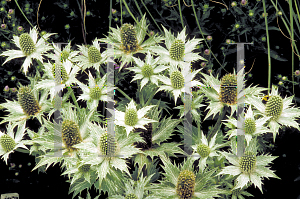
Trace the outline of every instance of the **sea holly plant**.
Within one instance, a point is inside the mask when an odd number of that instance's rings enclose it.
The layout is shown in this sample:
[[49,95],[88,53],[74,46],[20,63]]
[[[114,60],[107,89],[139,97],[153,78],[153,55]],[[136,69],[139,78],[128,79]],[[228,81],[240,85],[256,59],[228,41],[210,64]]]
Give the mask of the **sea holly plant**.
[[52,47],[46,44],[45,45],[45,40],[49,37],[55,33],[47,33],[37,41],[38,35],[36,28],[37,27],[35,27],[31,29],[29,35],[28,33],[24,33],[19,36],[13,36],[13,40],[14,44],[21,50],[10,50],[6,51],[1,54],[3,56],[9,56],[3,64],[13,59],[18,58],[26,57],[26,58],[21,67],[22,68],[24,73],[27,74],[28,69],[29,67],[32,63],[32,59],[35,59],[43,63],[43,59],[42,55],[43,55],[48,51],[52,49]]
[[[7,164],[10,154],[16,151],[27,152],[36,157],[37,163],[33,169],[47,170],[51,165],[59,164],[70,185],[69,194],[73,192],[73,198],[85,191],[95,187],[98,192],[104,191],[110,198],[141,199],[175,198],[182,199],[223,197],[223,195],[241,198],[248,186],[252,184],[262,190],[261,178],[266,177],[279,178],[266,166],[276,158],[270,155],[258,155],[256,138],[262,133],[273,132],[275,140],[278,123],[298,128],[295,119],[300,116],[297,108],[290,108],[292,97],[282,99],[277,90],[272,90],[269,101],[264,106],[260,101],[261,92],[268,89],[249,86],[242,91],[244,70],[225,75],[219,80],[219,75],[207,74],[196,66],[192,68],[190,63],[205,59],[193,50],[204,39],[200,38],[187,39],[186,28],[181,29],[176,37],[164,27],[164,35],[154,34],[145,40],[148,29],[145,15],[134,25],[124,22],[120,28],[111,28],[107,38],[93,39],[90,46],[69,44],[61,50],[57,45],[52,46],[44,44],[45,40],[37,40],[37,29],[32,29],[29,33],[13,38],[20,52],[6,51],[1,55],[8,56],[7,61],[17,58],[26,57],[23,65],[24,71],[30,81],[30,85],[20,85],[18,92],[18,101],[8,101],[0,105],[7,114],[0,123],[7,124],[6,131],[0,132],[0,154]],[[242,157],[236,157],[235,141],[236,129],[238,122],[234,114],[238,105],[245,103],[247,108],[244,127],[247,147]],[[187,133],[183,124],[187,113],[185,104],[186,88],[188,86],[201,88],[196,92],[192,92],[191,115],[196,124],[192,123],[192,144],[193,154],[189,155],[183,150]],[[119,70],[128,65],[128,70],[135,72],[134,76],[125,76],[117,71],[118,78],[130,82],[134,89],[126,90],[120,81],[116,81],[117,86],[109,87],[106,82],[109,76],[104,69],[108,62],[116,63],[121,62]],[[114,128],[112,133],[106,125],[108,119],[100,110],[99,101],[106,103],[115,101]],[[213,115],[212,120],[219,113],[219,118],[213,129],[207,130],[203,123]],[[113,53],[108,49],[101,53],[99,42],[114,43]],[[28,70],[32,58],[38,60],[39,70]],[[28,119],[37,122],[36,130],[26,125]],[[177,164],[169,159],[179,157],[184,161]],[[166,97],[167,91],[173,95],[175,104]],[[231,153],[223,150],[231,142]],[[222,127],[222,123],[232,129],[226,132]],[[180,109],[179,115],[169,113],[173,110]],[[114,89],[118,90],[114,98],[110,97]],[[60,101],[55,100],[59,91],[61,95]],[[163,39],[166,47],[158,46]],[[53,34],[47,34],[41,39],[47,39]],[[224,107],[231,107],[229,114]],[[206,106],[207,113],[200,109]],[[24,140],[25,131],[29,137]],[[161,161],[163,165],[152,164]],[[223,186],[227,180],[231,184]],[[160,172],[164,178],[159,180]],[[76,83],[77,93],[73,90]],[[57,86],[57,78],[61,82]]]
[[[233,189],[243,188],[249,182],[260,189],[262,193],[262,183],[261,179],[265,177],[269,178],[270,177],[276,178],[280,179],[267,165],[271,163],[276,157],[267,154],[265,155],[257,155],[257,140],[253,139],[250,143],[245,149],[244,155],[241,157],[232,157],[232,154],[236,153],[221,152],[226,158],[233,166],[228,166],[224,167],[222,171],[218,175],[224,174],[228,174],[234,176],[238,176],[236,179],[236,184]],[[232,146],[232,150],[234,151],[235,147],[236,146]]]

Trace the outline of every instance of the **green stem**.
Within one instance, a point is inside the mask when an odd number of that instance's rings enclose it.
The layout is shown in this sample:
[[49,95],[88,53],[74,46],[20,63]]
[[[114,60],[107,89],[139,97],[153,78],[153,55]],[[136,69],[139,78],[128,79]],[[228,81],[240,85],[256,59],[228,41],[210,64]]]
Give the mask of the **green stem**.
[[[143,0],[141,0],[142,3],[145,8],[152,19],[162,34],[163,32],[160,28],[158,24],[157,25],[156,21],[151,14],[144,3]],[[160,13],[156,10],[158,13],[158,14]],[[162,19],[164,20],[163,17]]]
[[266,14],[267,16],[266,9],[265,0],[263,0],[263,7],[265,16],[265,20],[266,32],[267,38],[268,54],[268,92],[270,92],[271,76],[271,66],[270,51],[270,45],[269,40],[268,25],[267,17]]
[[207,139],[211,139],[215,134],[219,128],[221,123],[221,121],[224,117],[227,111],[227,107],[228,106],[224,105],[219,114],[219,116],[217,122],[214,127],[212,131],[209,132],[207,137],[209,138]]
[[152,92],[148,100],[145,105],[146,106],[148,106],[155,95],[157,91],[154,90],[154,92]]
[[181,9],[180,0],[178,0],[178,4],[180,16],[182,25],[183,30],[184,28],[184,22],[183,21]]
[[[292,81],[294,81],[294,50],[293,52],[294,46],[296,46],[294,40],[294,35],[293,20],[293,16],[294,12],[292,6],[292,0],[289,0],[289,4],[290,16],[290,23],[291,35],[292,51]],[[293,95],[294,93],[294,84],[292,84],[293,88]]]
[[138,8],[139,14],[140,12],[141,17],[143,17],[143,15],[139,6],[139,5],[136,0],[134,0],[137,8]]
[[77,101],[75,96],[74,93],[73,89],[71,87],[67,87],[68,91],[72,93],[71,94],[72,99],[76,106],[79,111],[80,108]]
[[117,86],[117,90],[126,98],[130,101],[132,100],[130,97],[119,88]]

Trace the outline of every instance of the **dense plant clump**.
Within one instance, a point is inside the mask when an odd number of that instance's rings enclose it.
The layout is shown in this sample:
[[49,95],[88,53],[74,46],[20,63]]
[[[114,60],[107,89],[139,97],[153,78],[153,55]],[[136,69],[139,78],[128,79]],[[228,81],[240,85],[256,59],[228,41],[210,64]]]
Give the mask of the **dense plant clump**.
[[[0,124],[7,125],[5,134],[0,131],[0,155],[6,164],[13,152],[27,150],[30,155],[35,156],[37,163],[33,169],[45,170],[59,162],[64,175],[68,176],[72,198],[86,190],[88,194],[83,197],[91,199],[89,192],[93,186],[102,199],[104,193],[111,198],[140,199],[161,198],[178,198],[182,199],[203,198],[241,198],[251,195],[246,191],[251,184],[263,193],[263,178],[279,178],[268,164],[278,157],[266,153],[270,147],[270,135],[274,141],[282,128],[290,127],[299,131],[300,110],[294,103],[300,100],[289,91],[289,85],[299,86],[300,72],[292,67],[292,77],[282,73],[276,76],[276,85],[268,78],[268,89],[247,83],[253,80],[256,85],[255,73],[248,67],[253,58],[237,61],[235,54],[242,49],[236,48],[237,41],[253,42],[253,46],[246,46],[249,57],[265,53],[268,57],[278,61],[288,61],[282,46],[270,45],[269,30],[278,30],[271,23],[277,18],[283,19],[283,10],[269,2],[234,1],[222,8],[207,1],[199,2],[190,1],[180,5],[168,0],[154,2],[149,0],[141,1],[142,8],[132,0],[116,2],[103,17],[92,2],[81,2],[80,9],[74,9],[71,4],[55,1],[55,5],[68,20],[60,27],[62,32],[49,34],[45,24],[53,23],[45,11],[39,11],[37,26],[27,28],[14,17],[19,11],[10,8],[10,1],[2,0],[0,4],[0,14],[3,19],[1,26],[1,55],[3,59],[3,68],[15,62],[13,69],[22,71],[27,79],[23,82],[17,76],[16,72],[0,70],[3,93],[0,108],[5,114]],[[37,4],[16,1],[17,7],[23,10],[32,22]],[[238,156],[237,133],[245,135],[244,154]],[[292,42],[296,53],[298,35],[294,33]],[[53,45],[60,39],[68,39],[67,45]],[[240,105],[247,111],[241,124]],[[91,26],[98,19],[105,21],[101,26]],[[63,157],[52,157],[57,151],[62,151]],[[207,128],[208,120],[213,120],[213,126]],[[244,64],[243,69],[236,69],[237,64]],[[80,39],[73,36],[80,31]],[[216,23],[211,16],[220,19]],[[55,62],[60,54],[60,63]],[[29,84],[23,87],[20,82]],[[15,93],[17,101],[12,98]],[[289,95],[283,99],[282,94]],[[21,86],[16,89],[17,82]],[[35,126],[30,126],[34,120]]]

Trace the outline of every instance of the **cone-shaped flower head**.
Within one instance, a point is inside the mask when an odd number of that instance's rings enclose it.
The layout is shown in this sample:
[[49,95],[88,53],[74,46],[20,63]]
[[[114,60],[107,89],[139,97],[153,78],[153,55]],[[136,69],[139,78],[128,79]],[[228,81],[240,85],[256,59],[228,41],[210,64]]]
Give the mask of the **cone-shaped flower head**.
[[[64,85],[69,78],[68,74],[64,66],[60,64],[57,65],[60,67],[61,71],[62,84],[63,83]],[[55,64],[53,64],[52,71],[52,73],[55,79]]]
[[170,76],[171,84],[174,89],[180,89],[184,87],[184,78],[181,72],[179,71],[173,71]]
[[94,46],[90,46],[88,50],[88,58],[91,63],[96,63],[100,61],[101,59],[101,55],[99,50]]
[[265,109],[266,116],[272,116],[275,120],[281,115],[283,108],[283,99],[278,95],[272,95],[268,100],[266,106],[266,111]]
[[64,49],[61,54],[61,61],[65,61],[69,56],[70,54],[69,50],[65,49]]
[[192,171],[186,170],[182,170],[184,171],[181,171],[178,177],[177,185],[176,188],[176,192],[180,199],[191,199],[194,193],[195,189],[195,181],[196,177],[194,173]]
[[67,148],[71,151],[73,150],[73,145],[78,144],[82,142],[82,138],[80,133],[78,124],[70,120],[64,120],[62,123],[62,137],[63,141]]
[[247,174],[248,172],[248,174],[252,172],[253,171],[256,164],[256,157],[254,153],[250,151],[247,151],[243,154],[245,155],[241,157],[239,161],[239,164],[242,172]]
[[138,197],[134,194],[127,194],[125,198],[126,199],[138,199]]
[[208,157],[210,153],[210,149],[209,146],[206,145],[202,143],[198,145],[197,149],[197,153],[203,158]]
[[183,60],[185,49],[185,44],[182,40],[178,39],[176,39],[172,44],[169,51],[170,53],[170,57],[176,61],[180,61]]
[[148,77],[148,78],[152,76],[154,74],[154,70],[153,67],[148,64],[144,64],[144,65],[141,70],[142,74],[144,77]]
[[21,49],[25,55],[29,55],[33,53],[35,51],[35,47],[34,43],[32,39],[28,33],[23,33],[22,35],[21,33],[19,40]]
[[100,150],[102,155],[109,156],[114,156],[116,152],[117,146],[116,140],[114,136],[105,132],[107,133],[103,133],[100,138],[99,143]]
[[133,52],[136,51],[137,47],[138,47],[137,36],[136,31],[133,25],[126,23],[122,25],[121,30],[121,39],[123,47],[125,51]]
[[230,105],[232,105],[237,103],[237,80],[235,76],[231,74],[228,74],[224,76],[221,81],[221,86],[220,91],[219,98],[221,102]]
[[24,86],[20,88],[18,92],[18,100],[24,112],[27,116],[31,116],[37,114],[41,109],[41,108],[38,103],[34,96],[29,87],[25,86]]
[[96,86],[90,89],[90,93],[89,94],[91,99],[94,100],[99,100],[102,94],[100,93],[102,93],[102,89],[100,88],[98,87],[100,86]]
[[252,135],[256,130],[256,124],[253,118],[246,118],[245,120],[245,124],[244,129],[246,134],[250,134]]
[[13,150],[16,145],[15,140],[13,138],[6,134],[3,134],[0,138],[0,142],[1,146],[5,152],[8,152]]
[[135,126],[133,125],[137,124],[138,120],[137,110],[134,108],[127,108],[125,112],[125,124],[131,126]]

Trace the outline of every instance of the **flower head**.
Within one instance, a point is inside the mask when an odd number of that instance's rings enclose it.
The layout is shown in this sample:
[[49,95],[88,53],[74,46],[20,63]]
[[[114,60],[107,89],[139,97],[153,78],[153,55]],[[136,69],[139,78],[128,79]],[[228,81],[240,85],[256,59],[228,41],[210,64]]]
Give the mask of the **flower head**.
[[192,40],[186,41],[186,37],[185,33],[186,29],[185,27],[180,33],[179,32],[176,38],[173,34],[164,27],[163,27],[165,34],[165,44],[167,48],[168,49],[166,49],[161,46],[154,46],[149,49],[161,57],[160,62],[163,64],[168,64],[178,66],[183,70],[186,65],[187,67],[187,63],[193,62],[199,60],[199,59],[207,61],[207,60],[197,54],[192,52],[196,47],[199,43],[201,41],[205,39],[197,39],[193,38]]
[[[225,152],[221,152],[231,164],[235,166],[226,166],[218,175],[224,174],[228,174],[234,176],[238,176],[236,179],[236,186],[232,189],[238,189],[247,186],[248,182],[252,183],[262,191],[261,183],[261,178],[267,177],[271,177],[281,179],[273,173],[275,172],[271,170],[266,165],[272,162],[276,157],[268,155],[263,155],[257,156],[257,140],[253,139],[250,143],[245,149],[244,155],[242,157],[234,156],[230,153]],[[234,148],[234,140],[232,140],[232,146],[233,154],[235,153]]]
[[84,46],[77,45],[79,48],[79,52],[82,52],[82,55],[79,55],[74,58],[74,61],[78,61],[80,62],[79,65],[80,65],[82,70],[84,70],[87,68],[93,67],[96,70],[100,73],[99,67],[100,69],[101,65],[101,64],[105,62],[105,58],[103,54],[100,53],[100,48],[97,37],[93,42],[93,46],[92,44],[88,49],[87,47],[83,45]]
[[48,33],[43,36],[43,38],[40,38],[37,42],[37,38],[38,34],[35,26],[32,30],[31,28],[29,35],[28,33],[24,33],[19,36],[13,36],[13,41],[15,44],[20,50],[10,50],[6,51],[1,54],[3,56],[8,56],[7,60],[2,64],[4,64],[9,61],[16,58],[26,57],[26,58],[22,66],[24,74],[25,73],[26,74],[28,70],[28,68],[31,64],[33,58],[38,60],[43,63],[43,59],[42,55],[44,55],[47,51],[52,49],[49,45],[44,43],[46,42],[43,40],[54,34],[51,34]]
[[134,60],[137,66],[138,67],[131,67],[127,69],[133,71],[136,73],[136,74],[132,80],[131,82],[135,80],[141,79],[141,89],[150,81],[158,86],[158,81],[160,78],[160,76],[158,74],[168,68],[168,66],[160,65],[158,64],[159,58],[153,59],[153,58],[148,50],[145,62],[144,62],[138,58],[133,57]]
[[116,110],[116,118],[115,124],[121,126],[125,127],[127,135],[128,136],[131,131],[135,128],[138,128],[147,129],[143,126],[146,124],[152,122],[158,122],[152,119],[144,118],[144,116],[154,105],[144,107],[141,109],[137,111],[137,109],[133,100],[131,100],[131,101],[126,108],[126,110],[127,111],[123,112]]
[[83,92],[83,94],[81,94],[77,100],[86,100],[89,108],[92,109],[97,107],[99,101],[112,101],[112,99],[106,94],[117,87],[107,88],[106,84],[106,80],[107,76],[105,75],[100,79],[96,81],[90,72],[89,73],[89,81],[88,86],[80,82],[78,83]]
[[[164,76],[160,76],[160,80],[166,85],[161,86],[157,91],[158,92],[162,90],[165,90],[173,92],[175,103],[176,106],[177,98],[182,94],[180,93],[185,92],[185,84],[191,83],[191,87],[202,85],[199,81],[193,80],[192,82],[192,80],[195,76],[201,69],[196,70],[189,74],[187,70],[187,65],[186,68],[184,71],[179,71],[177,67],[173,65],[171,65],[169,69],[169,71],[170,77],[168,78]],[[190,79],[190,82],[185,82],[189,80],[187,79]]]
[[268,89],[261,88],[249,87],[243,90],[244,93],[240,93],[242,92],[243,75],[243,67],[236,76],[235,74],[228,74],[223,77],[221,81],[216,78],[213,77],[212,74],[208,75],[203,73],[201,73],[204,77],[203,82],[204,80],[204,85],[209,85],[200,87],[201,91],[206,94],[204,95],[211,100],[210,105],[206,108],[210,110],[204,120],[205,120],[213,114],[213,116],[222,110],[224,106],[231,107],[231,117],[237,108],[237,104],[243,103],[244,104],[243,100],[247,98],[246,102],[250,104],[252,103],[253,95],[256,96],[260,94],[260,92]]
[[107,38],[99,39],[99,41],[107,43],[114,43],[114,49],[112,50],[108,49],[102,53],[107,57],[113,57],[117,59],[120,58],[120,62],[123,62],[120,66],[119,71],[122,69],[125,64],[132,63],[133,59],[133,55],[137,53],[147,53],[150,47],[160,42],[163,38],[155,35],[144,41],[146,34],[148,26],[146,23],[145,14],[140,21],[138,25],[132,25],[125,22],[121,28],[117,27],[117,29],[111,27],[111,32],[109,32],[109,36]]
[[277,134],[280,127],[282,125],[290,127],[291,126],[299,130],[300,130],[299,125],[295,120],[298,117],[300,117],[300,112],[298,108],[290,107],[292,103],[293,96],[288,97],[283,99],[278,93],[278,88],[275,88],[273,84],[272,86],[272,90],[270,94],[269,93],[269,98],[266,104],[264,105],[259,98],[255,98],[253,104],[257,110],[258,110],[260,115],[265,118],[270,117],[271,117],[267,125],[269,127],[273,134],[274,141],[275,143],[276,134]]
[[26,124],[24,123],[23,125],[19,126],[15,134],[14,130],[15,126],[11,124],[11,122],[10,121],[7,128],[7,132],[6,134],[0,131],[0,157],[1,155],[3,160],[4,159],[7,165],[7,160],[10,154],[14,152],[14,150],[20,147],[25,149],[28,150],[28,149],[24,144],[24,140],[22,140],[25,134],[26,133],[24,133],[26,129],[25,126]]
[[[155,198],[161,199],[170,197],[176,199],[182,199],[203,198],[201,197],[210,198],[217,197],[224,192],[216,187],[218,186],[212,186],[206,179],[211,178],[214,171],[197,172],[193,169],[193,165],[194,161],[190,156],[183,162],[183,164],[178,167],[174,164],[171,163],[169,159],[162,157],[162,161],[164,165],[163,168],[165,170],[164,177],[159,184],[153,184],[151,188],[149,189]],[[202,184],[200,179],[205,180],[206,184],[205,186]]]
[[229,139],[232,137],[237,135],[237,129],[232,127],[242,126],[241,131],[245,132],[245,138],[247,142],[247,145],[249,145],[250,141],[257,136],[261,135],[264,133],[271,132],[269,129],[264,126],[264,125],[270,117],[261,118],[256,120],[255,120],[254,116],[257,114],[254,114],[250,105],[245,115],[244,122],[245,123],[241,124],[241,118],[239,118],[238,122],[237,120],[230,117],[230,118],[226,120],[222,120],[227,122],[229,123],[223,123],[228,127],[233,129],[227,132],[227,136],[229,136],[228,140]]

